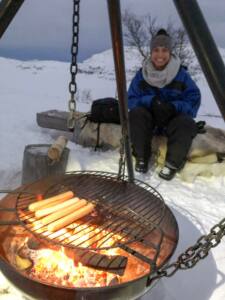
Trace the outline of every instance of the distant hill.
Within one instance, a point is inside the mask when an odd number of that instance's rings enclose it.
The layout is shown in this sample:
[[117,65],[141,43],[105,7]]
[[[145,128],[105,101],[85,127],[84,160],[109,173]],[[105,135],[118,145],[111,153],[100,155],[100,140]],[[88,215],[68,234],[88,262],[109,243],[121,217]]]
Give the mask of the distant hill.
[[[50,109],[59,109],[63,110],[68,109],[69,91],[69,83],[71,79],[70,70],[70,65],[68,62],[50,61],[41,61],[37,60],[29,61],[23,61],[0,57],[1,78],[0,83],[1,97],[8,98],[12,94],[21,95],[30,97],[33,93],[41,99],[46,99],[45,102],[36,101],[31,103],[36,105],[36,111],[40,111]],[[77,110],[87,112],[93,100],[100,98],[117,96],[117,91],[115,79],[114,64],[112,50],[110,49],[94,55],[88,59],[78,64],[79,71],[77,75],[77,92],[76,97],[78,104]],[[202,97],[202,101],[199,112],[198,118],[209,120],[212,125],[223,128],[225,125],[218,108],[204,75],[200,74],[197,83],[201,91]],[[125,60],[127,84],[127,88],[136,71],[142,66],[142,57],[135,48],[125,47]],[[219,49],[224,61],[225,61],[225,49]],[[53,106],[49,99],[52,97],[55,101]],[[9,106],[8,110],[12,109],[9,102]]]
[[[92,56],[88,59],[81,63],[79,63],[79,72],[83,73],[92,74],[96,74],[101,78],[114,79],[115,77],[114,65],[112,49],[110,49],[103,52],[96,54]],[[141,67],[142,61],[142,57],[137,50],[137,49],[130,47],[125,47],[124,50],[125,63],[127,79],[130,81],[136,71]]]
[[[97,54],[95,54],[81,63],[79,63],[79,73],[96,74],[100,78],[115,79],[114,66],[112,49],[110,49]],[[124,47],[125,64],[126,68],[126,75],[129,82],[137,70],[141,67],[143,58],[140,54],[136,48],[128,47]],[[219,48],[220,53],[225,63],[225,49]],[[196,57],[194,62],[192,63],[196,63],[197,59]]]

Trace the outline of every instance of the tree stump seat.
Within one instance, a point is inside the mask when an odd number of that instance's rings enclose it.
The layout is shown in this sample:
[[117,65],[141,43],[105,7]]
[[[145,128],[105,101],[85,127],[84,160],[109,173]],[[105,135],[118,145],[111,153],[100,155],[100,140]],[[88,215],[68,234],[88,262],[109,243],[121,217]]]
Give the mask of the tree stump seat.
[[69,155],[69,149],[64,147],[61,157],[59,161],[53,161],[49,159],[48,154],[48,150],[51,145],[49,144],[32,144],[25,147],[23,159],[22,182],[22,184],[27,184],[48,176],[55,175],[61,175],[65,173],[68,159]]

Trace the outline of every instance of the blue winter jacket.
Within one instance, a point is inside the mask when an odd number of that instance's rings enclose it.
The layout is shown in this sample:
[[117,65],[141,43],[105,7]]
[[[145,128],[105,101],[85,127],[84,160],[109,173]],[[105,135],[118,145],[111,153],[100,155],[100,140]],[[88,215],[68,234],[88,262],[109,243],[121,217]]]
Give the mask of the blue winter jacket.
[[176,108],[177,112],[183,113],[195,118],[200,105],[201,99],[201,95],[199,89],[188,73],[184,67],[180,67],[180,69],[177,74],[171,83],[162,88],[157,88],[149,85],[144,79],[142,73],[142,68],[137,72],[130,85],[128,92],[128,105],[129,111],[136,107],[141,106],[148,108],[150,108],[152,100],[154,96],[159,96],[162,101],[169,102],[173,104]]

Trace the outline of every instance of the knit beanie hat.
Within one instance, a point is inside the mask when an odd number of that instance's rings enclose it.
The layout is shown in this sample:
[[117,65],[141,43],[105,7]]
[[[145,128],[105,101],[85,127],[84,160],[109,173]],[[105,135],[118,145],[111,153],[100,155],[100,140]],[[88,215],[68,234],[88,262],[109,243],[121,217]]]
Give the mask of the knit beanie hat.
[[150,45],[150,51],[152,52],[153,49],[157,47],[163,47],[167,48],[171,53],[172,49],[172,45],[171,38],[165,29],[160,29],[156,34],[154,37],[152,37]]

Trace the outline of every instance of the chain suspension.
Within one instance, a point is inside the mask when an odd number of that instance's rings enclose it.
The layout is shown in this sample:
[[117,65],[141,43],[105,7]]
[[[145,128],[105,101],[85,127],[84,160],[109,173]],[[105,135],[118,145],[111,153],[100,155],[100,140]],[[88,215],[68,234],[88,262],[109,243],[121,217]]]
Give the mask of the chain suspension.
[[69,112],[69,114],[67,122],[67,126],[70,130],[74,130],[75,126],[75,118],[76,106],[75,95],[77,91],[76,78],[77,73],[78,69],[77,64],[78,44],[79,36],[79,21],[80,15],[79,17],[80,4],[80,0],[73,0],[73,26],[72,31],[73,35],[72,36],[71,57],[70,74],[71,72],[71,80],[69,84],[69,90],[71,97],[68,104]]
[[122,133],[122,136],[120,140],[120,147],[119,151],[120,155],[119,162],[118,179],[120,180],[120,179],[124,180],[125,176],[125,164],[126,166],[125,158],[125,145],[124,140],[123,129],[121,129]]
[[[225,234],[225,217],[221,222],[211,228],[209,235],[204,235],[198,239],[195,245],[190,247],[183,253],[178,257],[177,261],[168,265],[163,267],[157,271],[157,274],[149,279],[149,284],[153,281],[161,278],[162,277],[170,277],[174,275],[179,269],[183,270],[192,268],[201,260],[208,256],[209,251],[220,243]],[[71,98],[68,103],[69,109],[68,128],[73,130],[75,126],[75,117],[76,105],[75,96],[77,89],[76,81],[75,80],[78,69],[77,64],[78,45],[79,25],[79,10],[80,0],[73,0],[74,3],[73,8],[73,34],[72,45],[71,49],[72,59],[70,69],[71,77],[71,81],[69,85],[69,89],[71,96]],[[121,141],[119,167],[118,178],[123,178],[125,174],[124,141],[122,137]]]
[[166,266],[158,270],[155,276],[149,279],[149,285],[153,281],[162,277],[170,277],[174,275],[179,269],[184,270],[192,268],[201,260],[207,257],[210,250],[218,245],[221,241],[225,234],[225,217],[221,222],[211,228],[209,235],[204,235],[198,239],[195,245],[190,247],[183,253],[178,257],[177,261]]

